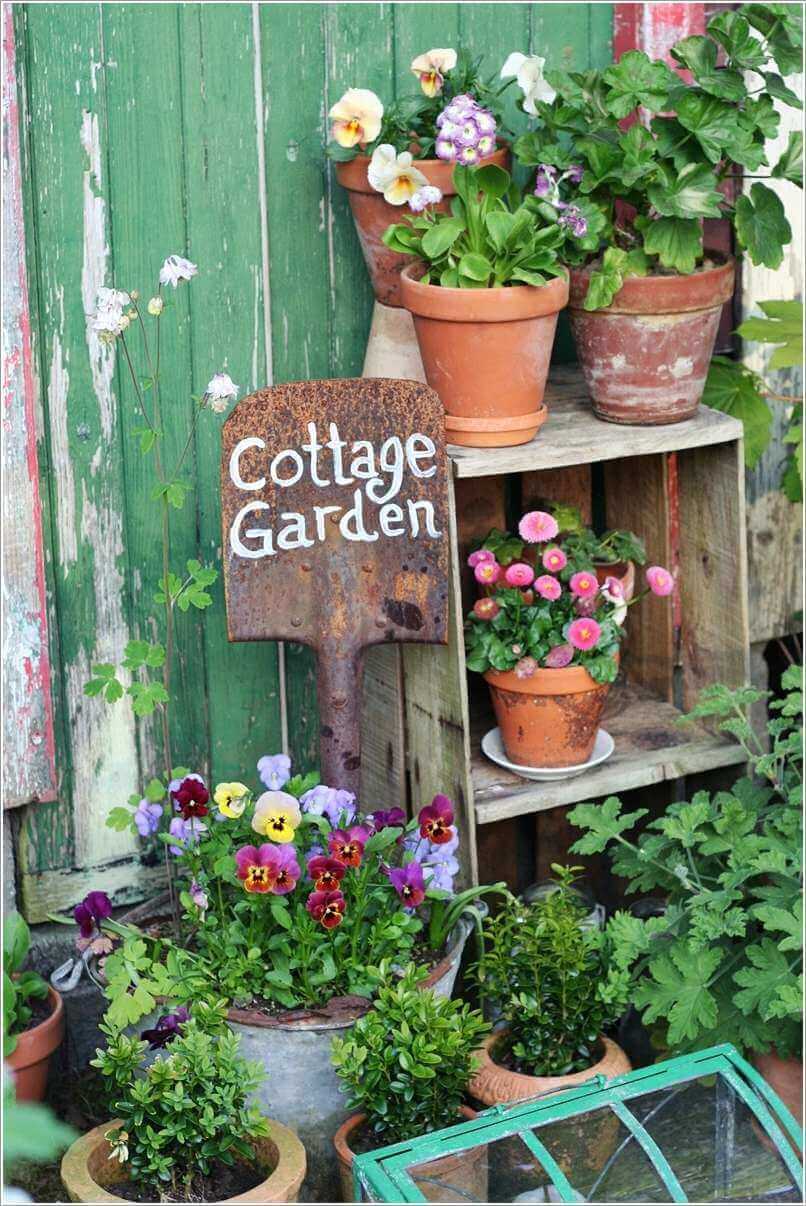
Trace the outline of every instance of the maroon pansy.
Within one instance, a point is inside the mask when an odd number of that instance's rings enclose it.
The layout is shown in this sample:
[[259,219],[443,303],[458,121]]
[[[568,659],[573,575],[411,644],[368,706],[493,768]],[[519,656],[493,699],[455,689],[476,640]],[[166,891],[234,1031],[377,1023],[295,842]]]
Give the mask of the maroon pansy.
[[311,916],[326,929],[332,929],[341,924],[346,906],[345,898],[340,891],[315,891],[307,898],[306,907]]
[[105,892],[96,890],[87,894],[82,902],[75,906],[73,912],[74,918],[79,926],[81,936],[86,939],[91,938],[100,922],[111,916],[112,908],[109,898]]
[[313,881],[317,890],[328,891],[339,890],[340,883],[347,871],[346,865],[337,859],[323,855],[315,855],[308,860],[307,867],[308,874]]
[[201,818],[207,815],[209,811],[207,807],[210,797],[209,792],[203,781],[197,776],[188,775],[182,780],[177,788],[171,791],[171,795],[177,809],[185,820],[195,817]]
[[454,817],[453,806],[451,800],[443,794],[436,794],[431,804],[421,809],[418,818],[420,835],[435,844],[444,844],[452,840],[454,835],[452,828]]

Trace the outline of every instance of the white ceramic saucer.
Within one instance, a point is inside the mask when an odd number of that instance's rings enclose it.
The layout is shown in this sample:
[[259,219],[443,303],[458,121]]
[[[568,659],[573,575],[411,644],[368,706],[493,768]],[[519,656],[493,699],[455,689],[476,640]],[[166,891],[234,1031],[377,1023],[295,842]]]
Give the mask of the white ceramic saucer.
[[528,767],[510,762],[506,757],[498,726],[486,733],[481,742],[482,751],[486,757],[503,768],[517,775],[531,780],[548,782],[568,779],[582,774],[603,762],[611,756],[614,750],[614,742],[608,731],[599,728],[591,757],[586,763],[560,768],[548,768]]

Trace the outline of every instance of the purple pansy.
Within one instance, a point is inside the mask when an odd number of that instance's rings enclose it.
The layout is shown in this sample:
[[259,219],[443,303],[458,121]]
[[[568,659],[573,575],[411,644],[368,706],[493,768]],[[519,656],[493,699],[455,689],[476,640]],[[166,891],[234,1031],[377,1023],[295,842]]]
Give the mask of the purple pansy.
[[134,823],[140,835],[144,837],[152,835],[158,831],[163,812],[162,804],[150,802],[147,798],[142,798],[139,803],[134,813]]
[[322,816],[326,816],[332,826],[347,825],[354,819],[356,812],[355,794],[343,789],[331,788],[325,785],[319,785],[304,793],[300,798],[300,805],[303,811],[307,813]]
[[185,1007],[178,1007],[175,1012],[164,1015],[158,1020],[154,1028],[146,1030],[141,1033],[141,1039],[148,1042],[151,1050],[155,1050],[165,1047],[175,1038],[182,1033],[182,1025],[189,1020],[189,1010]]
[[265,755],[258,760],[257,768],[260,779],[269,790],[281,790],[291,777],[291,760],[288,755],[282,753],[274,755]]
[[422,903],[425,898],[425,885],[422,866],[416,860],[398,868],[390,868],[387,872],[389,879],[403,904],[409,908],[415,908]]
[[367,819],[371,825],[373,830],[376,832],[388,827],[403,827],[406,823],[406,816],[404,810],[398,807],[394,807],[387,810],[376,810],[369,815]]
[[86,938],[91,938],[100,922],[111,916],[112,908],[109,898],[105,892],[96,890],[88,893],[82,901],[74,907],[73,914],[75,920],[79,926],[81,937]]
[[207,828],[205,824],[194,818],[185,820],[180,815],[172,819],[169,826],[169,833],[184,845],[169,845],[169,851],[176,856],[181,856],[189,848],[196,845]]

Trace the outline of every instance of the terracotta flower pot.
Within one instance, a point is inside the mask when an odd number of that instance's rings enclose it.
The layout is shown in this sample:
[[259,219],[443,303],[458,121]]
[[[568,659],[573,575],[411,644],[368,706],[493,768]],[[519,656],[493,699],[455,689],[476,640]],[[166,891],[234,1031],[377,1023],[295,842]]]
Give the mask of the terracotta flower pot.
[[672,424],[692,417],[699,406],[716,337],[722,305],[732,296],[736,261],[730,259],[689,275],[629,277],[608,307],[593,312],[582,309],[592,269],[571,269],[569,312],[576,347],[596,416],[610,422],[638,425]]
[[17,1101],[40,1101],[44,1099],[51,1056],[61,1043],[64,1035],[64,1011],[62,997],[55,989],[49,986],[47,999],[51,1009],[50,1015],[38,1025],[17,1035],[17,1046],[6,1062],[13,1071]]
[[[349,203],[376,299],[387,306],[401,307],[400,272],[414,258],[391,251],[382,241],[382,236],[389,225],[399,222],[410,212],[407,205],[395,206],[385,201],[382,193],[377,192],[369,183],[367,176],[370,157],[359,154],[353,160],[336,164],[337,181],[348,191]],[[443,194],[443,201],[434,208],[448,213],[450,198],[456,194],[452,179],[455,164],[436,159],[415,161],[415,165],[426,177],[429,184],[438,187]],[[503,146],[481,164],[493,163],[508,168],[510,159],[509,147]]]
[[[110,1147],[104,1136],[109,1130],[121,1126],[120,1119],[100,1125],[82,1136],[66,1151],[61,1164],[61,1176],[69,1201],[83,1203],[124,1203],[129,1200],[109,1192],[108,1187],[126,1178],[127,1166],[110,1157]],[[225,1201],[239,1203],[296,1203],[306,1167],[305,1149],[294,1133],[273,1120],[269,1120],[270,1136],[253,1141],[256,1162],[266,1173],[265,1179],[251,1189]]]
[[795,1118],[800,1127],[803,1123],[803,1061],[795,1057],[782,1058],[773,1051],[766,1054],[752,1054],[752,1064],[777,1094]]
[[561,669],[539,669],[529,678],[520,678],[513,672],[488,671],[483,675],[490,688],[493,706],[507,757],[513,763],[527,767],[556,768],[579,765],[591,757],[610,684],[597,684],[582,666],[569,666]]
[[404,306],[411,311],[428,384],[438,393],[446,410],[446,438],[450,443],[478,447],[500,447],[526,443],[534,437],[548,414],[543,399],[558,315],[568,299],[568,282],[563,276],[538,287],[522,285],[487,289],[446,288],[421,283],[422,265],[409,265],[400,276]]
[[[470,1201],[483,1202],[487,1200],[486,1146],[430,1161],[423,1169],[422,1179],[412,1177],[427,1201],[444,1202]],[[354,1202],[352,1168],[354,1153],[349,1143],[366,1120],[364,1112],[349,1116],[333,1137],[339,1166],[343,1202]],[[461,1106],[462,1120],[471,1120],[476,1117],[476,1111],[469,1107]]]

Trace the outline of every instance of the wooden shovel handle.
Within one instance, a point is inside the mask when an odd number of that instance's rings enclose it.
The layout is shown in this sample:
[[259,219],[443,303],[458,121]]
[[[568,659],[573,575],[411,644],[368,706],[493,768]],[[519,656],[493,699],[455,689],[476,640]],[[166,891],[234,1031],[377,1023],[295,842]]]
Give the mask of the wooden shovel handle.
[[320,720],[320,765],[322,782],[331,787],[347,789],[358,794],[360,783],[361,750],[360,735],[363,669],[363,649],[348,649],[332,646],[318,650],[318,697]]

